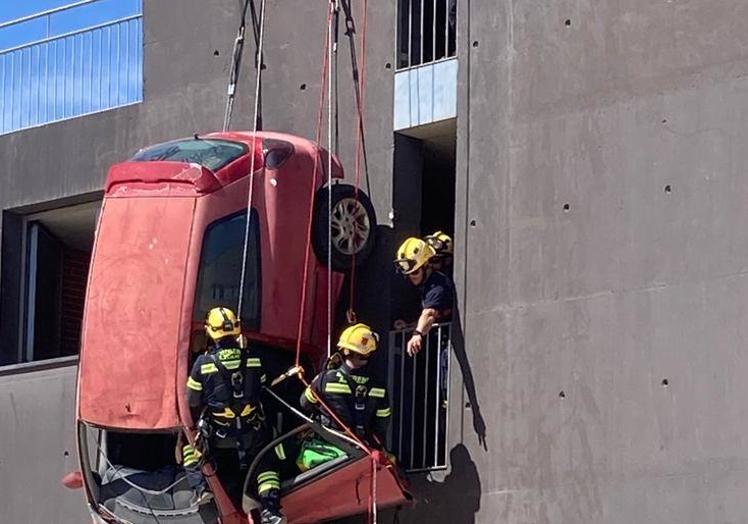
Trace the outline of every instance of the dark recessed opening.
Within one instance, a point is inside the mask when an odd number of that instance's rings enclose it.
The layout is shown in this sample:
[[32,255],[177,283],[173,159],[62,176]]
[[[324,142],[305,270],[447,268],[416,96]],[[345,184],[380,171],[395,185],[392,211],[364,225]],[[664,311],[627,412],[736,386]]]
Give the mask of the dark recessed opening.
[[666,377],[665,379],[662,379],[661,384],[664,387],[668,387],[669,385],[669,381]]
[[564,23],[566,27],[571,27],[571,23],[572,24],[570,19],[566,19]]
[[4,342],[0,346],[0,364],[27,362],[77,355],[79,348],[84,299],[97,216],[102,201],[96,200],[88,203],[69,205],[61,201],[58,208],[50,206],[47,210],[33,213],[16,213],[8,211],[3,213],[2,280],[3,294],[1,298],[3,313],[0,317],[0,330]]
[[307,87],[305,83],[302,83],[299,88],[299,89],[303,91],[306,90],[306,86]]
[[559,394],[559,398],[564,399],[566,398],[566,395],[564,391],[562,389]]
[[479,43],[476,39],[476,41],[474,41],[473,40],[472,47],[476,48],[479,47]]
[[565,203],[563,206],[563,211],[565,212],[569,212],[570,210],[570,205],[569,203]]
[[670,194],[672,192],[672,188],[669,184],[664,187],[664,192],[668,194]]
[[392,66],[390,62],[387,62],[385,65],[385,69],[391,69]]
[[219,50],[215,49],[217,50],[214,50],[213,55],[216,56],[220,56],[220,54]]

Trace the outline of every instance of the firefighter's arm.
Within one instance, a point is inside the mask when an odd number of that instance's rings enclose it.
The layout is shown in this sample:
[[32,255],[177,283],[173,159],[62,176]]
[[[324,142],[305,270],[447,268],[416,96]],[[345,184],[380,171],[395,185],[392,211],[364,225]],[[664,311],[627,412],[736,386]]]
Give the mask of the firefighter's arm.
[[300,398],[300,403],[301,407],[304,411],[311,412],[316,411],[320,405],[318,399],[320,388],[320,384],[322,381],[322,374],[316,376],[310,385],[306,387]]
[[383,388],[384,393],[382,397],[378,398],[376,412],[375,410],[374,432],[378,440],[383,443],[386,439],[391,419],[392,412],[387,391]]
[[202,410],[203,388],[203,378],[200,370],[201,360],[199,357],[194,366],[187,381],[187,399],[192,419],[193,426],[197,424],[200,415]]
[[428,332],[436,321],[438,317],[438,311],[433,308],[424,308],[422,311],[417,323],[416,331],[420,332],[424,335]]
[[417,325],[407,345],[407,351],[410,356],[413,356],[419,352],[422,348],[425,335],[426,335],[438,318],[438,311],[433,308],[424,308],[418,320]]

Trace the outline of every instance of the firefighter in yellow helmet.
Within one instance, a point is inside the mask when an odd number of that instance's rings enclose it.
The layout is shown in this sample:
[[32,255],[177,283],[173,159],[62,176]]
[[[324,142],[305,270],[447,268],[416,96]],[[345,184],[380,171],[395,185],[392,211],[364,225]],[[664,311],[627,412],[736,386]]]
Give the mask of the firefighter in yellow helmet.
[[[244,346],[241,336],[241,323],[232,310],[224,307],[210,309],[205,322],[206,333],[211,342],[209,350],[196,359],[187,382],[188,402],[193,420],[199,423],[202,439],[206,441],[210,457],[215,463],[219,479],[236,505],[242,506],[242,490],[248,467],[258,452],[273,438],[266,424],[260,397],[266,378],[261,359]],[[257,469],[256,482],[257,494],[262,505],[262,524],[285,524],[285,518],[280,512],[280,482],[275,453],[265,453]],[[204,452],[190,448],[185,451],[184,464],[186,469],[199,467]]]
[[435,253],[429,262],[435,271],[439,271],[451,277],[453,254],[453,242],[451,237],[442,231],[438,231],[426,236],[423,240],[433,248]]
[[421,294],[421,312],[417,321],[415,329],[407,345],[407,353],[412,356],[421,351],[426,334],[436,322],[450,322],[454,303],[454,287],[450,278],[432,267],[430,263],[436,254],[434,247],[424,240],[414,237],[410,237],[403,242],[397,252],[397,256],[394,262],[396,269],[418,288]]
[[324,371],[317,375],[301,396],[301,407],[310,412],[319,412],[324,424],[339,430],[343,430],[334,419],[328,416],[321,407],[318,399],[322,399],[325,403],[346,426],[355,432],[358,437],[373,446],[378,447],[384,442],[391,417],[391,411],[386,388],[372,377],[367,366],[369,359],[377,349],[378,336],[367,324],[357,323],[346,328],[341,334],[338,344],[341,361],[339,366]]

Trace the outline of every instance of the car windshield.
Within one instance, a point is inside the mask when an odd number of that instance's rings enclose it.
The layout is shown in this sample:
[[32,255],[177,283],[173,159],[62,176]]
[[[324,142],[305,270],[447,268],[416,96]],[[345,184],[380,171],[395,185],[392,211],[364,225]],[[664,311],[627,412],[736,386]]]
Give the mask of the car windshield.
[[168,142],[152,146],[141,150],[133,157],[131,161],[172,161],[197,163],[212,171],[218,170],[246,153],[248,149],[244,144],[223,140],[195,138]]

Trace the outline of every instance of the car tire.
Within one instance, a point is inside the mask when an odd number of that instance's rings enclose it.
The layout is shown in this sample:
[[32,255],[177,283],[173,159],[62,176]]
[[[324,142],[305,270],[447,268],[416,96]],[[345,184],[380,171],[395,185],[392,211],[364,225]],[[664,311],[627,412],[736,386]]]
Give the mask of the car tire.
[[328,186],[321,188],[315,196],[312,230],[312,244],[318,260],[324,265],[328,265],[328,245],[331,245],[331,266],[334,271],[342,272],[350,270],[355,262],[356,267],[367,259],[374,247],[376,230],[376,218],[373,206],[368,196],[361,190],[347,184],[333,184],[332,189],[332,243],[328,239]]

